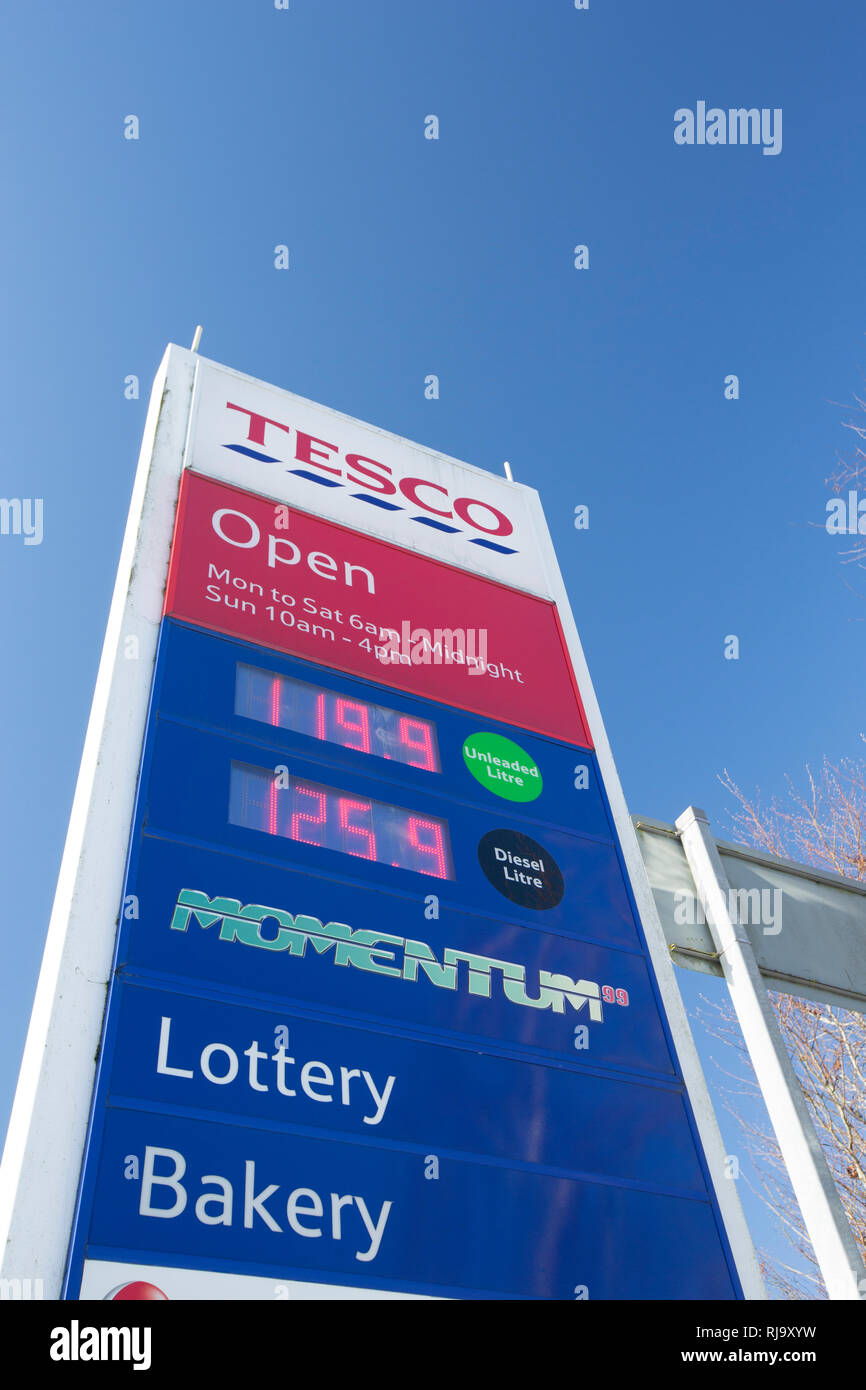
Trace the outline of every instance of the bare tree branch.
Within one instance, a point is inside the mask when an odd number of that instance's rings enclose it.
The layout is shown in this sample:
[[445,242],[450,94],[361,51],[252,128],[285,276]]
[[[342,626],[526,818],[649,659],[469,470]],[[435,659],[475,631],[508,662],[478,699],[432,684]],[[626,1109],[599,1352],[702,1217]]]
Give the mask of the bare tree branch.
[[[866,1018],[862,1015],[772,991],[770,997],[797,1076],[854,1235],[866,1259]],[[866,880],[866,761],[846,758],[835,764],[826,757],[817,772],[807,767],[803,785],[798,787],[789,777],[786,795],[762,805],[759,791],[749,797],[726,770],[720,780],[738,804],[729,816],[735,839],[764,851],[860,880]],[[826,1298],[826,1293],[774,1133],[745,1118],[736,1107],[729,1105],[741,1128],[759,1186],[748,1184],[771,1213],[805,1266],[801,1269],[788,1265],[777,1256],[762,1252],[762,1268],[770,1290],[778,1297],[788,1299]],[[738,1057],[742,1070],[739,1074],[718,1068],[737,1088],[726,1093],[760,1101],[760,1093],[730,1004],[716,1006],[705,1001],[699,1016],[710,1034],[729,1046],[736,1040],[737,1051],[725,1055]],[[850,428],[866,443],[866,401],[857,400],[864,417]],[[866,473],[866,450],[858,447],[857,466]]]

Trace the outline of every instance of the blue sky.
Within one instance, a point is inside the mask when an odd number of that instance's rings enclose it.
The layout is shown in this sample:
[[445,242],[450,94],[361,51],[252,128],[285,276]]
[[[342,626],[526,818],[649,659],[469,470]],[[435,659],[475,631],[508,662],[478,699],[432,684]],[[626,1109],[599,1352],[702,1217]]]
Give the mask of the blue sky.
[[[496,472],[504,459],[542,495],[631,811],[670,821],[695,802],[724,835],[727,799],[716,778],[726,766],[741,785],[771,794],[807,763],[857,753],[863,718],[866,576],[838,566],[839,543],[823,532],[827,477],[846,438],[840,422],[866,362],[862,228],[864,10],[852,0],[806,3],[592,0],[584,13],[567,0],[293,0],[287,12],[267,0],[150,0],[142,6],[48,3],[6,7],[0,28],[3,312],[3,496],[44,498],[44,543],[0,536],[5,678],[0,687],[0,840],[8,907],[0,973],[0,1120],[8,1112],[57,873],[152,375],[168,340],[187,344],[201,321],[205,355]],[[697,104],[783,108],[783,152],[770,158],[757,147],[677,147],[673,111]],[[569,521],[578,502],[590,506],[590,530],[576,533]],[[291,270],[273,269],[275,244],[290,245]],[[722,659],[727,634],[740,637],[740,661]],[[141,377],[141,399],[124,400],[124,377]],[[575,244],[589,245],[590,269],[573,269]],[[724,400],[726,374],[740,376],[740,400]],[[440,140],[424,140],[424,116],[439,116]],[[140,117],[140,140],[122,138],[126,115]],[[440,400],[424,399],[426,374],[440,376]]]

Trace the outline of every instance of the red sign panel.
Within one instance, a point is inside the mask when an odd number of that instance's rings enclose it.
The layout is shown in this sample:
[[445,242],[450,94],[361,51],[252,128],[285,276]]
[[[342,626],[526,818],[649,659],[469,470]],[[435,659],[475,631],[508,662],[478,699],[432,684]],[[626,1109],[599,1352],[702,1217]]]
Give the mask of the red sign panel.
[[554,604],[188,471],[182,478],[165,607],[167,615],[531,730],[591,746]]

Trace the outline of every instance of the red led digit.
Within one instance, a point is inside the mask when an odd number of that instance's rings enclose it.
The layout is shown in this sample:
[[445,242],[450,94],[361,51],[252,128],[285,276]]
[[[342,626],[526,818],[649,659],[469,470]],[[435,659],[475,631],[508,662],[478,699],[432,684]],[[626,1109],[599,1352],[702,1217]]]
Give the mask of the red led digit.
[[[400,739],[406,748],[421,755],[421,762],[411,758],[407,759],[408,764],[428,770],[437,770],[432,740],[431,726],[425,722],[401,717],[400,722]],[[420,734],[420,740],[415,740],[409,736],[413,730]]]
[[274,835],[278,834],[277,808],[278,798],[278,790],[275,776],[270,783],[269,794],[268,817],[268,833]]
[[[409,833],[409,844],[420,853],[432,856],[432,865],[418,864],[419,871],[443,878],[448,878],[447,861],[441,823],[410,816],[408,821]],[[422,834],[428,838],[423,839]]]
[[[321,838],[312,838],[308,835],[301,833],[301,827],[325,826],[327,818],[327,801],[325,793],[297,783],[294,788],[296,809],[292,813],[290,829],[290,838],[321,846],[323,842]],[[316,811],[301,811],[296,808],[300,796],[310,797],[316,805]]]
[[[345,849],[348,853],[371,860],[376,860],[376,844],[373,830],[367,826],[352,825],[348,818],[354,811],[372,821],[372,807],[370,802],[349,799],[340,797],[339,802],[339,810],[340,826],[343,833]],[[349,835],[359,837],[360,843],[351,844]]]
[[321,740],[326,740],[325,707],[325,701],[326,697],[324,691],[318,695],[316,703],[316,737]]
[[[371,745],[368,707],[364,704],[338,697],[336,707],[336,718],[338,726],[343,730],[358,737],[361,742],[352,742],[342,739],[343,745],[366,753],[371,753]],[[352,722],[352,712],[356,712],[357,722]]]
[[280,708],[281,682],[279,676],[274,676],[272,683],[271,694],[271,724],[278,728],[280,721]]
[[336,722],[340,729],[356,736],[359,741],[353,742],[343,739],[343,746],[367,753],[371,753],[371,741],[369,719],[369,710],[366,704],[337,697],[336,706]]

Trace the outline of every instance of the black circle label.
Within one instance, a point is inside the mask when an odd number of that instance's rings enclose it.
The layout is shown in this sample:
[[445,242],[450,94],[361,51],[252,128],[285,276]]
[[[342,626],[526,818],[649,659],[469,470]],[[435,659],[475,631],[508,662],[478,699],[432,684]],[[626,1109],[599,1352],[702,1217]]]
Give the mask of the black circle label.
[[551,854],[540,844],[525,834],[508,829],[491,830],[481,838],[478,848],[478,858],[482,869],[491,885],[505,897],[523,907],[535,910],[547,910],[557,906],[564,895],[564,880],[558,865]]

